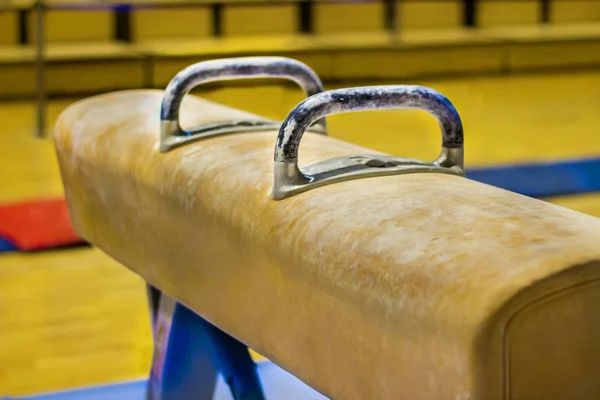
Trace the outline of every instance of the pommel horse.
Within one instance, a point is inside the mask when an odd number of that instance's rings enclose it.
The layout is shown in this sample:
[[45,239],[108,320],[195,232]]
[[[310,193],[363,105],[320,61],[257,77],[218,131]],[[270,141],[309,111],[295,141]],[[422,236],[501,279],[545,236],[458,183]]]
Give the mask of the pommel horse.
[[[59,116],[54,136],[64,186],[74,227],[84,238],[139,275],[162,294],[155,329],[156,348],[148,396],[158,399],[205,399],[202,377],[188,374],[204,356],[191,350],[198,341],[197,331],[217,344],[215,369],[225,374],[235,399],[264,399],[245,346],[252,348],[329,398],[345,400],[509,400],[600,399],[600,225],[599,219],[471,180],[464,176],[462,123],[457,110],[446,97],[430,88],[406,85],[362,87],[325,91],[318,77],[305,65],[287,58],[253,57],[202,62],[183,69],[164,90],[134,90],[95,96],[72,105]],[[327,137],[325,118],[332,114],[381,109],[425,109],[439,120],[443,145],[438,159],[430,162],[400,158]],[[187,95],[192,88],[209,81],[273,77],[295,81],[307,95],[281,123]],[[178,310],[189,317],[186,335],[172,336]],[[179,362],[169,356],[179,352]]]

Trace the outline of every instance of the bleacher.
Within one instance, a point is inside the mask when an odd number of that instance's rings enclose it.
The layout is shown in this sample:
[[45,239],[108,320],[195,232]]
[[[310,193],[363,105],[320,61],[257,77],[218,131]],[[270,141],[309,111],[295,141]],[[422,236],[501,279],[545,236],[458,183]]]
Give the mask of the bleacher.
[[425,76],[515,72],[530,69],[600,66],[600,1],[554,0],[402,0],[398,1],[278,0],[135,0],[123,3],[111,0],[2,0],[0,4],[0,99],[32,97],[36,91],[36,63],[43,72],[45,89],[49,95],[74,95],[138,87],[163,87],[177,71],[193,62],[218,57],[267,54],[291,56],[309,64],[324,80],[409,79]]

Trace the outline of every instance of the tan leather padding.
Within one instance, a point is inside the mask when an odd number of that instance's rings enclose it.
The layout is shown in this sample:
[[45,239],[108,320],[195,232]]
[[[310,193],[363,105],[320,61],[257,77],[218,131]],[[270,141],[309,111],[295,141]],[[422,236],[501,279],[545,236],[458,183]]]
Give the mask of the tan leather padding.
[[[270,199],[276,131],[231,135],[203,140],[163,154],[158,151],[161,91],[131,91],[98,96],[74,104],[61,115],[55,130],[56,147],[73,223],[80,234],[139,275],[333,399],[429,399],[436,400],[560,398],[577,379],[585,382],[588,395],[577,399],[597,399],[600,381],[590,378],[599,375],[597,327],[600,309],[590,305],[598,297],[600,221],[593,217],[456,176],[436,174],[417,174],[363,179],[329,185],[278,202]],[[334,156],[376,152],[324,136],[307,133],[300,146],[300,166]],[[183,126],[247,116],[247,114],[188,95],[182,106]],[[545,362],[567,357],[569,361],[551,367],[537,360],[543,352]],[[563,319],[578,332],[569,334],[565,326],[557,328],[554,318]],[[590,369],[581,367],[579,379],[566,369],[589,362]],[[538,304],[568,287],[572,294]],[[509,377],[514,390],[508,391],[504,381]],[[504,354],[509,354],[511,363],[505,363]]]

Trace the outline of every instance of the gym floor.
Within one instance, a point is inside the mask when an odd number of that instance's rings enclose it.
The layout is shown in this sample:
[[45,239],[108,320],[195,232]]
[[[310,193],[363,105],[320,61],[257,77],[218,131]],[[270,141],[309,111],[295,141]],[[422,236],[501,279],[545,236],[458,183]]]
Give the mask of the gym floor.
[[[145,376],[148,371],[152,346],[144,282],[95,249],[77,248],[31,254],[11,253],[0,256],[0,395],[16,396],[131,380]],[[466,167],[596,157],[600,156],[600,97],[596,94],[600,84],[600,72],[561,73],[411,82],[433,87],[449,97],[462,115],[466,140]],[[0,157],[6,165],[0,171],[2,182],[0,203],[61,196],[62,188],[51,139],[34,139],[35,105],[31,102],[0,103]],[[439,132],[435,120],[422,111],[381,111],[330,117],[329,125],[332,136],[397,155],[432,160],[439,150]],[[275,86],[220,89],[202,94],[208,98],[272,118],[282,118],[302,97],[298,91]],[[548,199],[554,203],[600,217],[600,193]],[[49,107],[49,123],[53,123],[57,115],[74,100],[52,101]]]

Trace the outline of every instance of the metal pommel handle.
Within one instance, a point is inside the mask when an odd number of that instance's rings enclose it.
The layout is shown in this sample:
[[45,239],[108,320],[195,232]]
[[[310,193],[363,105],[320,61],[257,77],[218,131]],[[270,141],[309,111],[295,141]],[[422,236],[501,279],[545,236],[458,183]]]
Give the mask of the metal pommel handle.
[[[274,182],[272,197],[278,200],[321,186],[331,183],[366,177],[423,172],[435,172],[464,176],[463,128],[459,114],[450,101],[440,93],[427,87],[407,85],[393,85],[350,88],[323,92],[305,99],[292,110],[280,128],[275,148],[274,163]],[[437,118],[442,132],[442,152],[436,161],[428,163],[421,161],[384,155],[353,155],[326,160],[307,166],[301,171],[298,166],[298,150],[304,132],[313,122],[327,115],[359,111],[402,108],[421,109],[429,112]]]
[[[179,112],[184,96],[195,87],[204,83],[240,79],[267,78],[284,78],[295,82],[303,89],[307,97],[323,91],[323,86],[318,76],[306,65],[293,59],[282,57],[242,57],[199,62],[184,69],[173,78],[166,88],[161,107],[161,126],[160,149],[164,152],[188,142],[206,137],[232,133],[237,133],[270,129],[279,129],[281,123],[265,119],[237,120],[206,124],[189,131],[184,130],[179,123]],[[325,121],[321,120],[314,129],[325,134]]]

